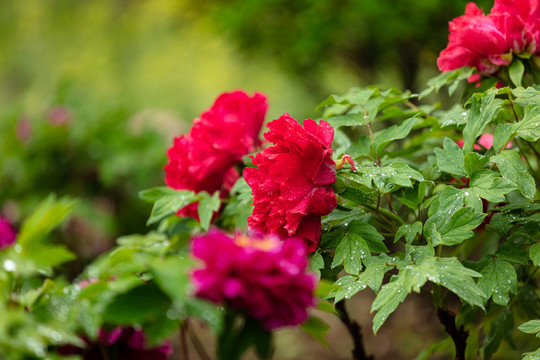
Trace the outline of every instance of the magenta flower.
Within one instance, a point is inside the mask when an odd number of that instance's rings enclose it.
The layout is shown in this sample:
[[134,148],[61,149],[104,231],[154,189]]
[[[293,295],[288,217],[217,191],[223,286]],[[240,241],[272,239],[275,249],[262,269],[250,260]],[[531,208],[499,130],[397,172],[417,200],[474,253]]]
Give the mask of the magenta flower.
[[467,3],[465,15],[456,18],[449,23],[449,44],[440,54],[437,62],[440,70],[444,72],[464,66],[474,66],[481,75],[490,75],[498,71],[499,67],[509,65],[512,60],[512,54],[519,54],[528,53],[532,55],[538,55],[540,51],[540,8],[537,0],[496,0],[490,14],[484,15],[475,3]]
[[293,236],[303,238],[307,243],[308,252],[314,251],[319,243],[321,232],[321,216],[329,214],[338,204],[332,186],[336,180],[336,165],[332,158],[331,144],[334,133],[333,128],[325,121],[316,122],[310,119],[305,120],[303,126],[286,114],[266,125],[271,130],[264,135],[266,139],[276,145],[267,148],[253,158],[253,164],[258,167],[244,169],[244,177],[252,189],[254,206],[253,214],[248,219],[249,225],[253,230],[269,234],[277,234],[281,237]]
[[207,234],[193,239],[192,246],[193,256],[203,261],[203,267],[193,272],[192,279],[198,297],[217,303],[223,303],[237,310],[242,310],[253,318],[259,320],[265,328],[270,329],[301,324],[307,317],[307,309],[314,304],[315,277],[306,272],[307,262],[305,245],[301,239],[291,238],[284,242],[276,236],[259,237],[236,234],[233,238],[217,230],[212,230]]
[[0,250],[11,246],[16,240],[17,235],[15,231],[10,224],[6,219],[0,216]]
[[[169,160],[164,169],[166,173],[165,182],[169,187],[180,190],[205,191],[211,193],[220,190],[224,197],[240,175],[234,166],[241,162],[242,157],[255,149],[260,143],[258,136],[263,123],[267,107],[266,98],[263,94],[255,93],[252,98],[242,91],[221,94],[210,109],[202,113],[200,118],[194,120],[194,124],[189,134],[175,138],[173,146],[169,148],[167,153]],[[197,205],[193,204],[180,210],[179,215],[197,217]]]
[[109,331],[100,328],[99,337],[94,342],[87,338],[83,338],[86,344],[86,348],[81,348],[71,345],[62,345],[57,348],[57,353],[62,356],[79,355],[85,360],[103,360],[103,351],[106,351],[111,357],[114,353],[114,359],[121,360],[166,360],[168,354],[173,353],[169,341],[157,347],[148,347],[146,344],[146,338],[143,332],[132,327],[117,327]]

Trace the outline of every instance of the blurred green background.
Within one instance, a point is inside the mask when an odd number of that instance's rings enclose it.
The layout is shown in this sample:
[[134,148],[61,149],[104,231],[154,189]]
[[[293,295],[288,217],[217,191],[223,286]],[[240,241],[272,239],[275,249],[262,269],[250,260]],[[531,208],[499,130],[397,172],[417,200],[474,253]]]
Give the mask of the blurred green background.
[[[221,92],[239,89],[264,92],[268,96],[270,105],[267,121],[287,112],[297,119],[319,116],[313,108],[331,93],[344,93],[352,86],[377,85],[422,90],[425,80],[437,74],[436,59],[448,40],[448,21],[464,12],[466,0],[265,0],[209,0],[205,1],[169,0],[9,0],[0,2],[0,213],[17,225],[30,209],[51,192],[79,198],[78,210],[57,237],[80,256],[80,261],[69,264],[68,275],[75,276],[88,261],[112,246],[118,235],[145,232],[150,206],[137,199],[137,191],[163,184],[166,150],[172,143],[172,138],[188,131],[192,119],[209,107]],[[411,342],[409,332],[401,330],[401,337],[368,335],[368,352],[378,352],[378,358],[409,359],[429,341]],[[340,348],[327,353],[317,345],[310,349],[329,359],[348,357],[350,344],[344,342],[343,330],[336,324],[330,337]],[[422,330],[431,340],[439,338],[439,326],[437,322]],[[288,351],[279,358],[295,358],[294,348],[287,345]],[[402,319],[412,317],[403,324],[419,326],[411,312]],[[360,319],[365,329],[370,329],[368,313]],[[478,1],[488,11],[492,1]],[[391,337],[400,347],[389,344]],[[289,341],[281,334],[282,343]]]

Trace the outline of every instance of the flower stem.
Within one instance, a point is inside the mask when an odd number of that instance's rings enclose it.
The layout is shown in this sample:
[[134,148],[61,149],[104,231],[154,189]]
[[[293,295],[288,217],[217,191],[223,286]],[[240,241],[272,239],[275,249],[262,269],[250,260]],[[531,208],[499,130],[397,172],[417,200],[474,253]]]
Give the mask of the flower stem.
[[189,326],[188,319],[185,320],[185,321],[187,333],[191,340],[198,354],[202,360],[212,360],[211,358],[206,351],[204,346],[199,339],[193,329]]
[[356,360],[374,360],[374,356],[368,356],[365,351],[363,341],[363,337],[361,331],[361,327],[356,321],[352,320],[346,310],[345,303],[344,299],[336,303],[335,306],[339,313],[339,316],[341,320],[347,328],[353,340],[354,347],[352,351],[353,359]]

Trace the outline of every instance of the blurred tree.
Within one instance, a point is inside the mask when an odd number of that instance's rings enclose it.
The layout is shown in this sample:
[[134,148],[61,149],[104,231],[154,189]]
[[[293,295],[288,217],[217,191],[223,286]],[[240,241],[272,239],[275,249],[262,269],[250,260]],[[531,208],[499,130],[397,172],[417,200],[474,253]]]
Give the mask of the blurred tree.
[[[191,7],[203,14],[208,14],[219,29],[230,35],[242,50],[248,54],[263,57],[275,57],[286,70],[297,76],[310,91],[316,94],[326,93],[321,87],[323,69],[341,64],[350,68],[369,83],[377,81],[377,73],[390,67],[398,67],[400,79],[404,87],[415,90],[421,57],[425,54],[432,54],[433,58],[445,47],[448,35],[448,21],[464,12],[466,0],[322,0],[271,0],[267,1],[251,0],[234,0],[230,1],[210,0],[202,2],[192,2]],[[491,1],[483,0],[476,2],[488,10],[493,5]]]

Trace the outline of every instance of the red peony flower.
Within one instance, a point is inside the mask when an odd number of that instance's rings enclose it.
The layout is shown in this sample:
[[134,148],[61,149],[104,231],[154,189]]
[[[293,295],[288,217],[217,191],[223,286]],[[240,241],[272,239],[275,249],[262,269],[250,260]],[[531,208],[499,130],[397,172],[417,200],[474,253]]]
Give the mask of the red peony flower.
[[526,52],[536,55],[540,49],[537,44],[540,39],[540,10],[537,0],[496,0],[491,13],[485,16],[475,3],[467,3],[465,15],[456,18],[449,23],[449,44],[440,54],[437,62],[440,70],[444,72],[464,66],[471,66],[476,68],[481,75],[488,75],[495,73],[500,67],[509,65],[512,60],[512,53],[519,54]]
[[[263,123],[267,105],[265,96],[259,93],[255,93],[252,98],[242,91],[236,91],[231,93],[225,93],[219,96],[212,107],[201,114],[200,118],[194,120],[194,124],[189,134],[175,138],[173,146],[169,148],[167,153],[169,160],[165,168],[166,175],[165,181],[168,186],[180,190],[205,191],[212,193],[218,190],[222,190],[225,196],[239,176],[235,166],[244,155],[255,150],[260,143],[258,136]],[[197,217],[197,205],[193,204],[180,210],[179,215]]]
[[235,309],[242,310],[253,318],[259,320],[265,328],[270,329],[301,324],[307,317],[307,308],[314,304],[315,277],[306,272],[307,262],[305,245],[301,239],[291,238],[284,242],[275,235],[265,237],[237,235],[233,238],[217,230],[212,230],[207,234],[193,239],[192,246],[193,256],[204,261],[204,267],[193,272],[191,277],[198,297],[217,303],[225,303]]
[[318,245],[321,233],[321,216],[328,214],[338,205],[331,185],[336,181],[336,165],[332,159],[331,143],[334,135],[333,128],[325,121],[316,122],[310,119],[304,121],[303,127],[286,113],[266,126],[271,130],[264,135],[266,139],[276,145],[267,148],[253,158],[253,164],[258,167],[244,169],[244,178],[252,189],[254,206],[253,214],[247,219],[251,229],[265,233],[274,233],[283,237],[294,236],[306,239],[308,252],[314,251]]
[[0,216],[0,250],[4,249],[11,246],[16,240],[17,235],[15,231],[7,220]]

